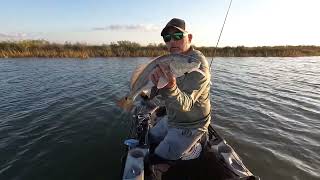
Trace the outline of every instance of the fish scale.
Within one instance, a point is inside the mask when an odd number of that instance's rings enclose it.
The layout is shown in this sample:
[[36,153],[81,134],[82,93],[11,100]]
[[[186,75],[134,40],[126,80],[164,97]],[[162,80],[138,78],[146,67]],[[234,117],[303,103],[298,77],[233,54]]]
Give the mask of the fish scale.
[[[166,65],[170,67],[170,71],[175,77],[179,77],[185,74],[199,69],[201,62],[197,59],[193,57],[181,54],[169,54],[167,55],[160,56],[150,61],[148,64],[142,65],[135,70],[132,75],[131,80],[130,93],[126,96],[118,101],[117,105],[127,111],[129,111],[132,107],[133,103],[138,95],[143,91],[150,91],[153,86],[154,86],[150,79],[149,80],[150,75],[157,66],[162,65]],[[162,87],[158,83],[158,87]],[[165,81],[167,80],[163,78]]]

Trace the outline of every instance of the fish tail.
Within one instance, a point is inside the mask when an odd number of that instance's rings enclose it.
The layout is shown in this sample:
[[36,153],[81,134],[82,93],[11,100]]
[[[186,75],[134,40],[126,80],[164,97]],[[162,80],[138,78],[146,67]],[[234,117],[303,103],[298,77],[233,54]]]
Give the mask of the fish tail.
[[117,103],[117,106],[123,109],[128,112],[131,111],[132,107],[133,109],[133,102],[130,98],[126,97],[121,98]]

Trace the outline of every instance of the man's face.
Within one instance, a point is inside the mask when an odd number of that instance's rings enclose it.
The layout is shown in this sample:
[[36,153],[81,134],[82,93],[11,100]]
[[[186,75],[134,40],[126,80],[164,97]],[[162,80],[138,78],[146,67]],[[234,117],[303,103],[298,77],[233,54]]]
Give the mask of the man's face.
[[[174,40],[172,37],[170,41],[166,42],[166,44],[167,48],[170,53],[183,53],[189,50],[191,44],[192,36],[191,34],[186,34],[188,35],[183,36],[183,38],[179,40]],[[169,28],[166,34],[170,34],[179,33],[181,32],[175,29],[173,29]]]

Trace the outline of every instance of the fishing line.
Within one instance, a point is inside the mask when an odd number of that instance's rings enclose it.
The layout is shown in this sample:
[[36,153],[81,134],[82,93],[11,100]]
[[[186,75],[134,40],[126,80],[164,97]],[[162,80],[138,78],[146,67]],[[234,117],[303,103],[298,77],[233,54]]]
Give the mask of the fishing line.
[[227,18],[227,17],[229,13],[230,8],[232,3],[232,0],[230,0],[229,6],[224,20],[223,25],[221,29],[220,34],[218,38],[218,40],[215,47],[211,62],[210,61],[210,65],[209,68],[211,72],[211,67],[213,60],[214,56],[215,57],[218,45],[223,31]]
[[[232,0],[230,0],[229,6],[224,20],[219,36],[219,37],[216,44],[214,51],[214,53],[212,57],[212,59],[210,63],[209,70],[211,74],[211,67],[213,60],[214,56],[215,57],[218,45],[223,31],[226,21],[227,17],[229,13],[230,8],[232,3]],[[211,122],[208,127],[208,131],[212,133],[214,133],[215,136],[216,134],[211,124]],[[212,110],[211,109],[209,114],[210,115]],[[210,81],[209,84],[211,84]]]

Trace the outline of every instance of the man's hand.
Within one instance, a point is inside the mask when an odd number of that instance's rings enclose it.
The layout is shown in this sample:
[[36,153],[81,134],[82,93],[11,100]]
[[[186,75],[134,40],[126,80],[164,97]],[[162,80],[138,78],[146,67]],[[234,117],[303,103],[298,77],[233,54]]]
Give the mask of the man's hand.
[[161,77],[165,78],[168,82],[168,84],[163,88],[174,88],[172,87],[176,86],[176,79],[172,73],[171,74],[170,68],[169,66],[161,65],[159,65],[159,66],[155,68],[155,70],[151,73],[150,78],[153,83],[153,84],[157,85],[160,78]]
[[158,65],[151,73],[150,75],[150,79],[153,83],[153,84],[157,86],[158,82],[160,78],[161,77],[165,77],[164,73],[162,71]]

